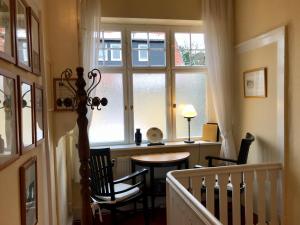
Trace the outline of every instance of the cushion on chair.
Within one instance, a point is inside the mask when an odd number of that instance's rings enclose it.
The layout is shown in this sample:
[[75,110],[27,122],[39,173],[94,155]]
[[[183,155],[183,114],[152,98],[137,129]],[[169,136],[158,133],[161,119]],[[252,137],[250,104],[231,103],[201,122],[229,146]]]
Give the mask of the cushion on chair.
[[[115,195],[115,201],[121,201],[126,199],[138,193],[141,190],[137,187],[134,188],[128,191],[118,194]],[[119,183],[114,185],[115,192],[118,192],[128,188],[132,187],[132,185],[124,183]],[[96,195],[96,197],[105,201],[110,201],[111,199],[111,197],[107,196],[102,196]]]

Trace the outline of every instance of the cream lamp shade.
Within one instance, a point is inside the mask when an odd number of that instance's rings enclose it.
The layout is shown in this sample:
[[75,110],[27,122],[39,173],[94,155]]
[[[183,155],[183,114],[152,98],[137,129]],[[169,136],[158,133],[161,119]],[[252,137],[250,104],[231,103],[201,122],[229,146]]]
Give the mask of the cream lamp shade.
[[193,105],[189,104],[187,105],[183,108],[182,115],[183,116],[186,118],[193,118],[197,116],[197,113]]

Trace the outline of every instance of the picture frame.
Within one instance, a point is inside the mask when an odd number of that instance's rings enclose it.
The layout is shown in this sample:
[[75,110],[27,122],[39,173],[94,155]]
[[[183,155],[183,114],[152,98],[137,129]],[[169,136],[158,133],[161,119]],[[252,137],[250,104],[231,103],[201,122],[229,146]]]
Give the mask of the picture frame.
[[267,96],[267,68],[265,67],[261,67],[263,68],[259,68],[246,71],[245,70],[243,80],[244,86],[244,97],[247,98],[266,98]]
[[44,111],[44,91],[42,86],[35,83],[34,84],[34,105],[35,117],[34,115],[35,121],[35,142],[37,146],[39,144],[44,140],[45,136],[45,130]]
[[23,79],[22,79],[18,76],[19,110],[19,119],[20,123],[19,128],[21,150],[21,154],[23,154],[28,151],[35,147],[35,128],[34,130],[35,125],[34,120],[35,122],[34,103],[34,94],[33,83],[27,80]]
[[41,71],[40,52],[40,22],[39,18],[35,13],[32,8],[29,7],[28,12],[29,10],[29,25],[30,31],[31,51],[31,58],[32,68],[32,72],[37,75],[41,75]]
[[18,159],[20,154],[19,147],[19,135],[18,137],[19,129],[18,105],[17,88],[17,76],[7,71],[0,69],[0,170],[6,167]]
[[14,0],[10,0],[6,1],[4,0],[0,0],[0,5],[3,7],[0,7],[0,58],[12,63],[16,63],[15,48],[15,13],[14,8],[15,10]]
[[30,28],[29,27],[29,9],[28,5],[25,0],[16,0],[15,13],[15,21],[16,51],[16,56],[17,66],[18,66],[23,69],[30,72],[32,71],[31,54]]
[[37,159],[38,158],[35,157],[31,158],[20,167],[20,185],[21,219],[21,225],[36,225],[38,221],[38,193],[37,172],[38,174],[37,167]]
[[[62,85],[64,83],[62,83],[60,78],[55,78],[53,79],[54,97],[54,110],[57,111],[73,111],[75,110],[73,106],[74,97],[72,92],[70,89],[70,87]],[[75,83],[77,79],[73,78],[75,79],[70,79],[69,81],[75,88]]]

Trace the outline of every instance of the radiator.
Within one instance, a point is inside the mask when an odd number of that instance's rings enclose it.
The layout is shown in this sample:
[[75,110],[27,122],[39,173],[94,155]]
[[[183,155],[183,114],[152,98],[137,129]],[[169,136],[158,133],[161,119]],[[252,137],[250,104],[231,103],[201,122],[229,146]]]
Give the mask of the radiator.
[[118,157],[115,159],[114,172],[114,178],[117,179],[121,177],[126,176],[130,174],[131,174],[131,161],[130,157],[126,156],[128,157]]

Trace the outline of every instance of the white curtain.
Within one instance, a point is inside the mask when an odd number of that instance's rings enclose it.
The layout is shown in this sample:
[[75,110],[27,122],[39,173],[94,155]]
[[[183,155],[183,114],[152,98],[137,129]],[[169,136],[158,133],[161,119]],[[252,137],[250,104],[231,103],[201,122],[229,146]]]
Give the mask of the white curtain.
[[221,131],[222,142],[221,155],[229,158],[236,159],[236,154],[232,130],[233,94],[232,92],[233,84],[233,68],[232,64],[233,50],[233,19],[232,0],[203,0],[203,6],[202,11],[204,26],[205,38],[206,54],[208,70],[208,77],[209,83],[212,93],[213,101],[218,123]]
[[[79,10],[80,8],[79,17],[79,26],[80,54],[80,60],[85,71],[85,75],[91,70],[97,67],[97,58],[100,46],[100,33],[101,11],[101,0],[79,0]],[[80,181],[79,167],[80,167],[78,152],[76,146],[78,138],[78,129],[76,125],[73,131],[73,135],[72,150],[74,152],[73,157],[73,178],[76,183]],[[89,123],[89,127],[93,112],[89,107],[88,111],[87,116]],[[91,80],[86,79],[87,87],[91,84]],[[92,93],[92,97],[96,92]],[[87,78],[87,76],[84,77]]]

